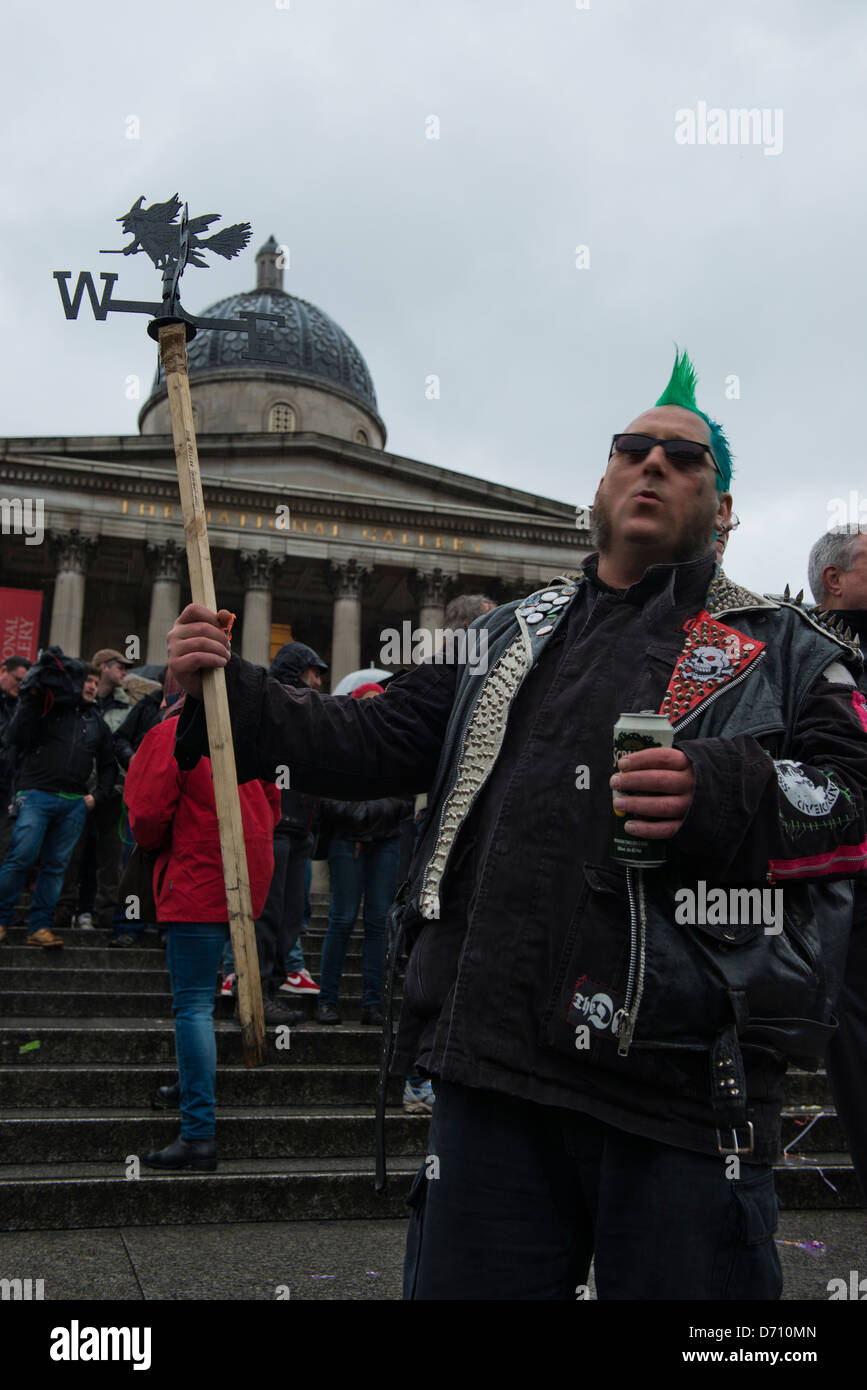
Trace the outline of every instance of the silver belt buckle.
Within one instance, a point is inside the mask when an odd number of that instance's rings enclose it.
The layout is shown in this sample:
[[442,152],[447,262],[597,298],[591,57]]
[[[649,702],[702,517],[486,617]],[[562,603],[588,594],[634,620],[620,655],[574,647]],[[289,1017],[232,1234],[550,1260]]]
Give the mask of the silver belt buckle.
[[718,1143],[718,1151],[722,1156],[737,1155],[752,1155],[754,1148],[754,1127],[752,1122],[747,1121],[747,1125],[749,1137],[749,1145],[744,1147],[739,1144],[737,1131],[733,1128],[730,1135],[734,1142],[733,1147],[724,1145],[719,1129],[715,1129]]

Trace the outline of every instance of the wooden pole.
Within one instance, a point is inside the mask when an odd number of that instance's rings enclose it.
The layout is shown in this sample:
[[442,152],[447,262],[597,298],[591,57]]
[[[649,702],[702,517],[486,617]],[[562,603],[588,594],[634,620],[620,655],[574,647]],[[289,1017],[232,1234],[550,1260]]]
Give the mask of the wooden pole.
[[[264,1055],[264,1015],[243,830],[224,669],[202,670],[202,682],[230,929],[237,981],[244,1061],[248,1067],[262,1063]],[[185,324],[169,324],[159,330],[160,353],[166,377],[184,525],[192,600],[213,610],[217,609],[187,370]]]

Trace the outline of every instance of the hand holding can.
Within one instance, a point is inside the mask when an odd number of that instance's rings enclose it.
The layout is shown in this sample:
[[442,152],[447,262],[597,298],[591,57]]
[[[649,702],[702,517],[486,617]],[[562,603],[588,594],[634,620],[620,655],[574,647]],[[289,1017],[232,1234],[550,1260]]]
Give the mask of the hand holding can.
[[[614,727],[613,748],[615,778],[620,779],[623,758],[651,749],[672,748],[674,731],[668,719],[651,711],[621,714]],[[658,840],[638,837],[626,831],[625,826],[628,817],[635,812],[613,805],[613,831],[611,857],[619,862],[644,867],[658,866],[666,861],[665,846]],[[615,802],[623,799],[621,787],[613,788]],[[634,787],[633,793],[646,794]]]

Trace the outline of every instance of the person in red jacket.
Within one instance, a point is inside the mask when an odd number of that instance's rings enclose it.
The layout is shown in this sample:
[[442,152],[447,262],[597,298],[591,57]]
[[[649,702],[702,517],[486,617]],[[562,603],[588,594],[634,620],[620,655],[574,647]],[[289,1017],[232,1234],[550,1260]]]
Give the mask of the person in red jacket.
[[[180,772],[173,756],[177,716],[182,700],[148,733],[130,762],[124,792],[133,837],[142,848],[157,852],[153,883],[158,923],[168,928],[167,960],[171,977],[180,1091],[181,1135],[172,1145],[144,1156],[144,1164],[158,1168],[216,1170],[215,1117],[216,1042],[213,1025],[216,974],[226,938],[228,917],[210,759],[204,758],[191,772]],[[239,787],[243,826],[254,918],[263,911],[273,871],[273,831],[280,818],[280,794],[274,784],[252,780]]]

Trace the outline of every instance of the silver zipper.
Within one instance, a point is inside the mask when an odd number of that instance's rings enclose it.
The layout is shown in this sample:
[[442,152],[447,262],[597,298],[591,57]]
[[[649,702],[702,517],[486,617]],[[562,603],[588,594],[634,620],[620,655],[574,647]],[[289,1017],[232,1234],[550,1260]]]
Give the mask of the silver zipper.
[[691,712],[682,719],[671,726],[679,731],[700,714],[721,695],[727,692],[752,674],[766,654],[763,650],[755,659],[749,668],[738,676],[722,685]]
[[[628,1055],[643,993],[645,969],[645,923],[643,870],[629,865],[626,871],[627,886],[630,908],[630,961],[624,1005],[616,1014],[613,1023],[613,1032],[618,1038],[618,1056]],[[636,907],[635,886],[633,876],[638,873],[638,907]]]

